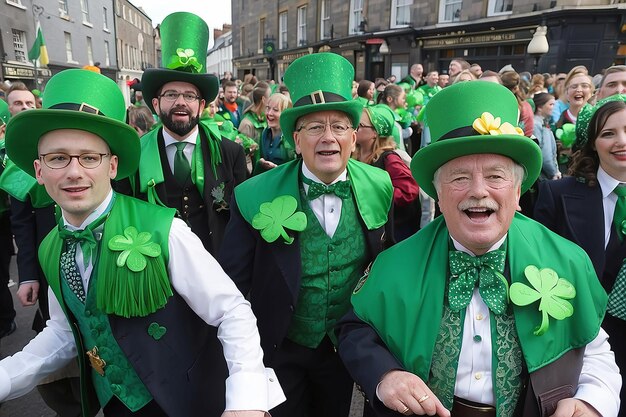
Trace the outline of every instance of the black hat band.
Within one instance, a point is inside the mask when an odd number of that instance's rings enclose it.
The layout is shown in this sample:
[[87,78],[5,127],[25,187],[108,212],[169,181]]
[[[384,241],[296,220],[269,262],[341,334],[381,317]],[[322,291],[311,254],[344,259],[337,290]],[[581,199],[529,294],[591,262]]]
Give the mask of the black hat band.
[[471,136],[482,135],[471,126],[464,126],[459,128],[451,130],[439,138],[437,141],[462,137]]
[[84,102],[80,104],[76,103],[59,103],[52,106],[48,109],[70,110],[105,116],[99,109]]
[[343,102],[347,101],[344,97],[335,93],[330,92],[326,92],[319,90],[313,92],[306,96],[302,97],[294,103],[293,108],[306,105],[319,104],[323,104],[333,102]]

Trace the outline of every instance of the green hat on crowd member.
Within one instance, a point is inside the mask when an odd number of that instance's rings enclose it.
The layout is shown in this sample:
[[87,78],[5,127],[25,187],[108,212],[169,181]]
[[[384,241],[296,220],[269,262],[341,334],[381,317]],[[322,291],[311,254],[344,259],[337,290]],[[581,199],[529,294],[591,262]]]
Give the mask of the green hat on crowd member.
[[617,94],[605,98],[597,102],[595,106],[585,105],[580,111],[576,121],[575,131],[576,135],[574,145],[574,149],[580,149],[588,142],[589,138],[588,136],[589,124],[596,111],[607,103],[617,101],[622,101],[626,102],[626,95]]
[[140,145],[138,136],[134,129],[125,123],[126,108],[123,95],[115,82],[103,75],[83,69],[68,69],[58,73],[49,80],[41,109],[20,112],[11,119],[7,126],[6,139],[7,156],[21,169],[30,175],[35,176],[33,161],[39,158],[38,145],[41,136],[51,131],[62,129],[77,129],[92,133],[102,138],[108,145],[113,155],[117,155],[119,160],[116,179],[126,178],[137,170],[140,153]]
[[458,157],[475,154],[499,154],[508,157],[525,168],[525,175],[521,187],[522,194],[529,189],[538,177],[542,166],[542,157],[540,148],[517,127],[518,117],[518,104],[514,95],[505,87],[498,84],[482,81],[473,81],[455,84],[444,89],[433,97],[425,108],[425,115],[427,119],[432,140],[431,144],[417,152],[411,161],[411,170],[415,179],[422,189],[430,196],[437,199],[437,194],[433,182],[434,173],[447,162]]
[[352,84],[354,77],[354,69],[351,63],[341,56],[334,53],[327,52],[307,55],[297,59],[286,69],[284,76],[284,82],[290,91],[293,107],[282,111],[280,123],[284,138],[294,147],[293,134],[295,130],[295,124],[300,117],[310,113],[332,110],[340,111],[346,113],[351,121],[353,127],[357,128],[364,104],[352,99]]
[[219,83],[217,77],[206,73],[206,60],[209,37],[209,29],[206,23],[197,15],[186,12],[175,12],[164,18],[160,26],[162,64],[162,68],[150,68],[144,71],[141,82],[145,102],[153,110],[152,102],[163,85],[169,82],[178,81],[190,83],[198,88],[203,99],[208,103],[214,100],[218,93]]
[[393,110],[388,106],[384,104],[378,104],[378,105],[366,107],[364,110],[366,111],[379,137],[387,137],[391,136],[395,122],[395,116]]
[[8,105],[4,100],[0,99],[0,127],[3,125],[8,123],[11,115],[10,114],[9,110]]

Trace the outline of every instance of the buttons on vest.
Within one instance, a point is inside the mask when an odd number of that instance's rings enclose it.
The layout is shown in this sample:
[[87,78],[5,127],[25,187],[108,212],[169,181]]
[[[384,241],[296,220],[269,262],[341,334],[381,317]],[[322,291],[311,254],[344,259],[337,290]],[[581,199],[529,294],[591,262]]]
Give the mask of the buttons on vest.
[[183,201],[188,201],[189,199],[189,197],[188,196],[184,196],[183,199]]
[[482,372],[478,372],[476,373],[475,373],[474,377],[477,381],[478,380],[482,379],[483,375],[483,373]]

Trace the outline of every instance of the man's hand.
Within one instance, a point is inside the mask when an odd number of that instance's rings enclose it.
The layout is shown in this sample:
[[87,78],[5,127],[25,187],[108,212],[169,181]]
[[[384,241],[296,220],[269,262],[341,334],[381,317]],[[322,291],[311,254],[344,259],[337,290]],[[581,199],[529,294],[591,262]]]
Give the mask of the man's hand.
[[246,411],[226,411],[225,410],[221,417],[262,417],[269,416],[269,414],[263,411],[252,410],[248,410]]
[[585,402],[581,400],[574,398],[568,398],[558,401],[555,413],[550,417],[602,417],[595,409]]
[[450,413],[442,404],[439,400],[419,377],[406,371],[395,370],[387,373],[378,386],[377,394],[382,403],[390,409],[406,415],[414,414],[445,417],[449,417]]
[[18,298],[23,306],[32,306],[37,302],[38,298],[39,286],[40,286],[39,282],[34,281],[32,282],[27,282],[19,285],[17,293]]

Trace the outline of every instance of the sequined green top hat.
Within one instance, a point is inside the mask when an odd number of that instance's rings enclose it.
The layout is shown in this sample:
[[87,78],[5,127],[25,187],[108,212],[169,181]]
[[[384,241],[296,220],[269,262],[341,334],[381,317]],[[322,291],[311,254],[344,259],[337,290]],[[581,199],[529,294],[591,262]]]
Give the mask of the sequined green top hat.
[[348,115],[353,127],[357,128],[363,107],[360,102],[352,99],[352,84],[354,77],[354,69],[351,63],[340,55],[329,53],[316,53],[298,58],[286,69],[284,76],[284,82],[290,91],[293,107],[282,111],[280,123],[284,138],[294,147],[293,135],[296,121],[304,115],[315,112],[333,110],[342,111]]
[[203,99],[208,103],[214,100],[218,93],[219,83],[218,79],[214,76],[206,73],[206,60],[209,37],[209,29],[206,23],[197,15],[186,12],[176,12],[165,17],[160,26],[162,60],[162,68],[150,68],[144,71],[141,81],[145,102],[153,110],[152,99],[156,97],[159,90],[164,84],[174,81],[180,81],[192,84],[198,88]]
[[8,105],[4,100],[0,99],[0,128],[3,124],[7,124],[10,118],[10,113],[8,107]]
[[378,105],[366,107],[364,109],[367,113],[378,135],[383,138],[391,136],[395,122],[395,118],[393,110],[388,106],[384,104],[378,104]]
[[574,146],[577,149],[581,149],[586,144],[589,139],[588,135],[589,129],[589,124],[592,118],[598,109],[604,106],[606,103],[618,101],[622,101],[626,102],[626,95],[616,94],[605,98],[597,102],[595,106],[585,105],[581,110],[577,118],[575,130],[576,136]]
[[134,129],[125,123],[126,106],[122,93],[114,81],[100,74],[82,69],[68,69],[58,73],[49,80],[41,109],[20,112],[9,120],[6,135],[6,148],[8,157],[21,169],[30,175],[35,176],[33,161],[38,158],[38,143],[41,136],[48,132],[61,129],[77,129],[92,133],[102,138],[108,145],[112,154],[117,155],[119,160],[116,180],[127,177],[136,171],[139,162],[140,148],[139,139]]
[[508,89],[498,84],[482,81],[474,81],[455,84],[444,89],[433,97],[425,108],[425,116],[428,121],[432,140],[431,144],[416,153],[411,163],[411,168],[414,178],[423,190],[430,196],[437,199],[437,195],[433,182],[433,177],[436,170],[447,162],[458,157],[474,154],[500,154],[510,158],[525,168],[526,174],[521,187],[522,193],[529,189],[539,175],[542,163],[542,157],[540,147],[523,134],[522,130],[517,126],[518,116],[518,106],[516,98]]

